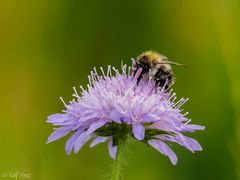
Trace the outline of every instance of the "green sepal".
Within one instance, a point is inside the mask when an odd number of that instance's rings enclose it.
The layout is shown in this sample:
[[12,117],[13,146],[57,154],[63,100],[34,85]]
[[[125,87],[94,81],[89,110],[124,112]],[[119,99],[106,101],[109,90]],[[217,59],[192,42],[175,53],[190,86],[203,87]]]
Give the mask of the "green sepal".
[[145,132],[145,136],[144,140],[146,141],[152,139],[154,139],[154,136],[159,135],[167,134],[168,135],[173,135],[174,133],[173,132],[169,132],[161,130],[155,129],[146,129]]
[[113,142],[112,146],[116,146],[121,141],[125,141],[128,135],[130,130],[130,126],[124,123],[120,124],[113,122],[114,123],[110,123],[105,126],[100,128],[95,131],[95,134],[99,136],[112,136],[112,140]]

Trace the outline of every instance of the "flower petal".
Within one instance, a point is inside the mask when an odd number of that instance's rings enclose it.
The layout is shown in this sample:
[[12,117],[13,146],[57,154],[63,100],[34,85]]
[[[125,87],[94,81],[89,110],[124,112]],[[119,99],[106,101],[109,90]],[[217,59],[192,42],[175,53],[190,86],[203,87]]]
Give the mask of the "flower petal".
[[142,112],[142,103],[140,101],[139,104],[138,103],[134,109],[134,112],[137,114],[141,114]]
[[197,130],[203,130],[206,128],[204,126],[192,124],[186,124],[182,126],[181,131],[186,132],[193,132]]
[[201,146],[198,142],[198,141],[195,140],[195,139],[185,136],[184,137],[184,138],[189,147],[194,151],[202,151],[202,147]]
[[177,143],[182,146],[191,151],[194,153],[194,151],[201,151],[202,149],[201,145],[194,139],[183,135],[182,134],[178,134],[173,136],[169,135],[163,135],[155,136],[155,137],[160,139],[164,141],[169,141]]
[[118,123],[121,123],[121,118],[123,115],[116,110],[115,110],[111,111],[111,113],[109,115],[109,120],[110,118],[113,122],[114,121]]
[[92,133],[99,128],[105,125],[107,122],[106,120],[99,120],[97,121],[92,123],[87,131],[87,134],[91,134]]
[[147,113],[151,112],[152,108],[153,110],[155,106],[159,104],[158,97],[157,95],[151,95],[153,96],[149,96],[145,102],[143,104],[143,109],[142,107],[143,111],[142,113]]
[[143,122],[146,123],[151,123],[159,120],[160,118],[160,117],[154,114],[145,114],[143,115],[142,116]]
[[85,115],[79,119],[79,122],[85,122],[89,120],[98,118],[100,116],[95,113],[90,113],[92,114],[89,113]]
[[92,135],[87,134],[85,130],[84,132],[83,132],[79,135],[75,141],[74,146],[74,152],[77,153],[81,148],[92,136]]
[[71,115],[67,114],[63,114],[58,113],[48,116],[47,122],[54,123],[52,124],[57,123],[61,123],[70,119],[72,119]]
[[69,133],[72,129],[72,126],[63,126],[59,128],[58,128],[49,136],[47,142],[45,143],[49,143],[59,139],[63,137]]
[[66,153],[69,155],[71,153],[73,146],[75,142],[75,141],[82,132],[84,130],[77,130],[67,141],[65,147]]
[[110,138],[108,137],[107,137],[100,136],[96,137],[90,145],[90,147],[93,147],[108,140]]
[[108,143],[108,148],[109,154],[111,158],[115,159],[117,151],[117,146],[112,146],[112,141],[111,139]]
[[196,140],[186,136],[184,136],[180,134],[175,136],[174,137],[177,143],[183,146],[187,149],[193,152],[196,151],[201,151],[202,149],[202,148],[198,142]]
[[135,123],[137,124],[133,124],[132,127],[132,131],[133,133],[135,138],[139,140],[143,140],[144,138],[145,133],[145,129],[143,125],[140,123]]
[[177,127],[172,121],[169,120],[171,119],[164,119],[166,118],[162,119],[158,121],[157,121],[150,126],[152,129],[157,129],[165,131],[174,131],[172,132],[176,131]]
[[129,117],[125,117],[121,118],[122,122],[127,123],[125,124],[130,124],[132,119]]
[[165,143],[160,140],[149,140],[148,143],[157,150],[161,153],[169,157],[170,160],[173,165],[176,165],[177,161],[177,158],[175,154],[169,146]]

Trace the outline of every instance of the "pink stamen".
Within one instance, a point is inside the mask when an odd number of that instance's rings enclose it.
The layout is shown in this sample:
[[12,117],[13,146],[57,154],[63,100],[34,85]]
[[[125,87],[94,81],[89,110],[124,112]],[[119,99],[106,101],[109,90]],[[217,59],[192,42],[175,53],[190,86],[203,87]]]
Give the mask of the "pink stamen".
[[142,71],[142,68],[139,68],[136,73],[134,77],[135,80],[139,77]]

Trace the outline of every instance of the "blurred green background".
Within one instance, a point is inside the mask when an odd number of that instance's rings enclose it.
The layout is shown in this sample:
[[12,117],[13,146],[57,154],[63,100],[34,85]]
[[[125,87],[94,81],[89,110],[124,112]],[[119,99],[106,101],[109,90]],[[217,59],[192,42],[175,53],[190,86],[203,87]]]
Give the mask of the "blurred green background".
[[179,158],[177,166],[171,165],[168,159],[153,149],[134,141],[129,144],[125,157],[127,162],[123,170],[125,179],[130,180],[201,180],[206,179],[231,180],[240,179],[240,112],[238,108],[240,104],[240,0],[188,0],[172,1],[166,0],[132,1],[124,0],[120,1],[40,0],[0,0],[0,96],[0,135],[1,139],[0,158],[0,179],[13,179],[13,177],[3,177],[3,173],[18,172],[31,174],[24,179],[42,180],[79,179],[83,180],[108,179],[111,173],[111,160],[108,154],[106,144],[102,144],[90,150],[86,145],[78,154],[65,155],[64,147],[66,138],[47,145],[45,143],[48,136],[52,131],[52,125],[45,122],[48,115],[61,111],[63,106],[59,99],[61,95],[66,101],[71,100],[72,86],[87,85],[87,75],[94,66],[106,66],[110,64],[119,67],[121,60],[130,64],[130,58],[135,57],[143,51],[151,49],[161,52],[171,59],[181,63],[189,65],[189,68],[174,68],[177,80],[173,88],[179,97],[189,97],[190,99],[184,107],[190,113],[189,118],[193,119],[193,123],[207,126],[206,131],[199,132],[192,134],[202,144],[204,151],[194,154],[176,145],[174,149]]

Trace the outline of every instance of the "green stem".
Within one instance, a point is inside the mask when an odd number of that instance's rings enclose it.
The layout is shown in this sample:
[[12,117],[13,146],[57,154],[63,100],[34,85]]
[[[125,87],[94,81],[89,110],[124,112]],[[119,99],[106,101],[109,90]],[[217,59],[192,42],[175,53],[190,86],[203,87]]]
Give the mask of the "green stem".
[[117,152],[115,160],[113,165],[112,174],[111,180],[119,180],[120,178],[121,167],[122,163],[122,159],[124,144],[126,142],[122,141],[119,141],[117,149]]

